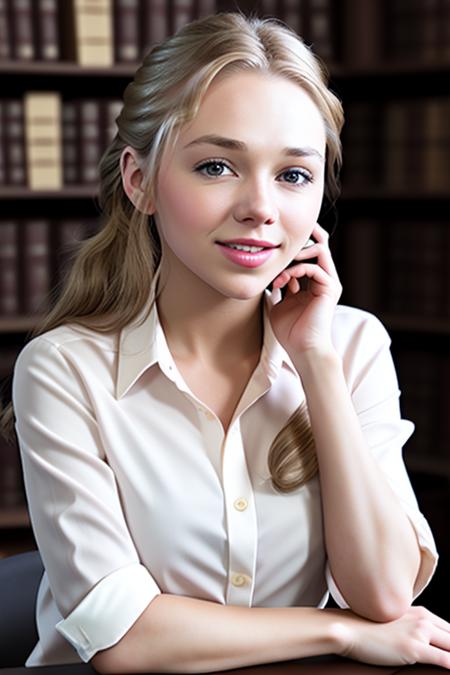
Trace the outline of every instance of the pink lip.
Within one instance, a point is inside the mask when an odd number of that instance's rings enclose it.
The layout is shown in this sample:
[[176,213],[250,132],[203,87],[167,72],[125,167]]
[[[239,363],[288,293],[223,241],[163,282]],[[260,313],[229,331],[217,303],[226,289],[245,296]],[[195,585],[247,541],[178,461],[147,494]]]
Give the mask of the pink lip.
[[[248,252],[230,248],[218,242],[217,241],[218,246],[225,257],[234,263],[247,268],[255,268],[264,264],[272,255],[275,249],[273,245],[268,249],[255,253]],[[244,245],[264,245],[261,243],[258,244],[254,243],[249,243],[247,239],[245,244],[242,239],[237,242],[234,241],[229,243],[238,243]]]
[[252,239],[244,238],[239,239],[225,240],[221,242],[216,243],[223,244],[232,244],[252,246],[256,246],[269,248],[273,248],[278,247],[278,245],[268,242],[261,240]]

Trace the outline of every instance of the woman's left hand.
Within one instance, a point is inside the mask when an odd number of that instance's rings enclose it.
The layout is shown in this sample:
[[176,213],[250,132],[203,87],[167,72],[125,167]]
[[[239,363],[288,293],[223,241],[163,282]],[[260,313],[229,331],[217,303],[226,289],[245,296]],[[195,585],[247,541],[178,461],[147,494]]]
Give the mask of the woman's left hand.
[[[286,269],[273,281],[273,288],[288,287],[284,299],[273,306],[270,317],[273,330],[278,340],[293,360],[300,354],[309,351],[333,351],[331,340],[331,325],[336,305],[342,292],[342,287],[331,254],[328,243],[329,234],[317,223],[312,233],[315,244],[301,250],[295,259],[299,263]],[[300,289],[299,279],[307,279],[307,290]],[[300,262],[315,257],[316,263]]]

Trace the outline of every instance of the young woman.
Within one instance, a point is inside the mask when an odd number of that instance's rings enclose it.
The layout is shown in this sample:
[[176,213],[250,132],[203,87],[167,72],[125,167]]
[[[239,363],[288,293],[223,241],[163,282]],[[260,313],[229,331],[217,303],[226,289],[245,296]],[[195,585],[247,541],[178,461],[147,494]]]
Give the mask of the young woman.
[[[91,660],[98,672],[205,672],[334,652],[371,663],[397,665],[417,661],[450,666],[450,624],[411,602],[430,580],[437,558],[431,531],[419,510],[402,461],[401,448],[414,427],[400,418],[397,382],[385,329],[369,313],[337,305],[341,289],[324,230],[317,222],[323,195],[335,200],[340,157],[341,104],[328,88],[319,63],[296,35],[276,21],[251,19],[232,13],[212,16],[189,25],[149,53],[126,90],[116,138],[103,157],[100,169],[104,223],[100,232],[82,246],[58,304],[16,361],[12,398],[32,524],[46,569],[38,596],[39,642],[26,663],[30,666]],[[340,609],[324,609],[330,591]]]

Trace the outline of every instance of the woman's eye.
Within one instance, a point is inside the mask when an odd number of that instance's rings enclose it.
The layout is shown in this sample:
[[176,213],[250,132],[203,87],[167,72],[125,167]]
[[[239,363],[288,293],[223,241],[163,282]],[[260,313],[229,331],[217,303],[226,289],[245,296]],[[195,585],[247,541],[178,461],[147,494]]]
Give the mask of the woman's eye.
[[285,177],[285,181],[288,183],[299,186],[312,182],[313,180],[312,174],[308,171],[304,169],[289,169],[280,174],[280,175]]
[[195,172],[196,171],[210,177],[219,177],[223,175],[223,170],[229,168],[224,162],[213,160],[205,162],[195,168]]

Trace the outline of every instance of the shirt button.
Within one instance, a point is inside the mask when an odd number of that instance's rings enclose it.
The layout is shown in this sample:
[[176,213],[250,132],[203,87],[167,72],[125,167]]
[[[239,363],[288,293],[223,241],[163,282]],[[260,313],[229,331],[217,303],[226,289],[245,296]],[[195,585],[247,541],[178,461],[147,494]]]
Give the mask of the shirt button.
[[248,501],[244,498],[240,498],[234,501],[234,508],[239,511],[244,511],[248,506]]
[[233,586],[237,587],[241,587],[247,584],[248,578],[246,575],[242,574],[234,574],[232,577],[231,582]]

